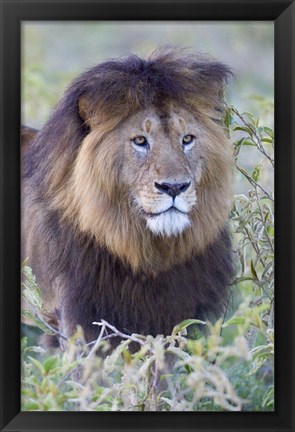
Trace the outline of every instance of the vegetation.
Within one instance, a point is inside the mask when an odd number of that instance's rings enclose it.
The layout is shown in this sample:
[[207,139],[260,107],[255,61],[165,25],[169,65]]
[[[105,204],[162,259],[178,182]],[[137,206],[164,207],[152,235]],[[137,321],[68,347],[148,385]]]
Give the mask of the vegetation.
[[[228,107],[225,116],[225,129],[232,140],[238,176],[247,184],[248,193],[235,195],[230,222],[233,236],[237,267],[235,280],[231,288],[230,300],[225,315],[214,323],[189,319],[176,326],[171,335],[154,337],[138,335],[125,335],[103,320],[93,324],[101,327],[98,339],[89,344],[85,344],[81,328],[68,342],[68,352],[49,354],[37,345],[36,338],[31,339],[27,334],[22,340],[22,410],[87,411],[241,411],[274,411],[273,355],[274,351],[274,241],[273,192],[269,186],[273,181],[273,130],[263,125],[250,113],[240,113],[233,107]],[[41,330],[52,335],[57,332],[40,317],[44,306],[31,269],[24,264],[24,279],[22,292],[28,302],[28,310],[22,312],[34,321]],[[109,339],[119,337],[123,340],[114,351],[109,351]],[[139,350],[131,354],[128,347],[136,343]],[[95,356],[98,349],[101,355]]]

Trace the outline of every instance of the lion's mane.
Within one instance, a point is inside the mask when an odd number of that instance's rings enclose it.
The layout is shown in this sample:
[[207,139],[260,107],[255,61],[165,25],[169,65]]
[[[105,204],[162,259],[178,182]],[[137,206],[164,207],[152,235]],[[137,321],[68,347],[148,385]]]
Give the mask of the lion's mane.
[[[89,70],[74,80],[42,129],[25,149],[23,157],[23,255],[27,256],[42,290],[52,323],[68,334],[74,332],[77,324],[82,325],[87,341],[96,338],[97,328],[91,323],[103,318],[124,331],[150,334],[169,333],[175,324],[186,318],[197,317],[201,319],[221,310],[227,298],[227,287],[233,275],[230,236],[226,227],[231,198],[232,162],[222,123],[224,86],[230,73],[228,67],[219,62],[180,50],[155,51],[146,61],[134,56],[105,62]],[[199,188],[199,204],[194,213],[192,227],[175,237],[155,236],[138,223],[127,202],[118,202],[121,188],[120,179],[121,162],[114,152],[114,143],[98,146],[111,131],[139,110],[150,107],[161,107],[172,102],[185,107],[202,121],[207,130],[205,160],[206,170]],[[98,189],[100,195],[99,206],[95,199]]]

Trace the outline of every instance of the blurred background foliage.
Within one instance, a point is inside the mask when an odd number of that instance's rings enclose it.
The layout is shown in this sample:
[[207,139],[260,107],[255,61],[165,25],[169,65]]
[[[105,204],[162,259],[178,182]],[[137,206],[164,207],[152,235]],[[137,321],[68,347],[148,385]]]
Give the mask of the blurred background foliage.
[[[240,111],[249,111],[257,115],[264,115],[264,120],[268,120],[266,112],[262,113],[261,106],[257,106],[257,95],[273,100],[274,88],[274,26],[272,22],[209,22],[205,21],[193,22],[135,22],[106,22],[23,22],[22,30],[23,121],[31,122],[33,126],[40,127],[46,119],[52,107],[59,99],[65,87],[73,77],[90,67],[105,59],[134,53],[144,56],[159,46],[168,44],[183,47],[188,47],[207,53],[228,64],[233,70],[236,76],[230,88],[231,103]],[[33,83],[42,88],[42,92],[35,95]]]
[[[143,56],[147,55],[156,48],[163,45],[172,45],[180,47],[188,47],[208,54],[229,65],[236,76],[230,83],[227,98],[240,112],[248,111],[259,117],[265,125],[273,126],[274,72],[274,26],[272,22],[251,22],[247,21],[219,22],[200,21],[196,22],[171,22],[167,21],[151,22],[142,21],[116,22],[100,21],[102,22],[23,22],[22,30],[22,123],[39,129],[48,117],[53,107],[58,101],[67,86],[74,77],[103,60],[133,53]],[[244,163],[247,169],[255,162],[255,152],[249,146],[245,151]],[[247,191],[247,185],[242,175],[237,173],[235,192]],[[264,184],[272,181],[270,172],[266,169],[260,181]]]
[[[230,84],[226,98],[228,106],[225,118],[225,127],[232,144],[237,168],[235,176],[235,196],[231,217],[231,222],[236,260],[236,277],[226,315],[209,328],[207,337],[197,335],[197,340],[184,342],[175,355],[179,359],[172,371],[172,391],[155,393],[152,383],[161,361],[156,355],[166,350],[167,340],[145,339],[145,351],[135,357],[126,354],[126,346],[120,347],[111,366],[96,359],[91,364],[91,368],[99,366],[108,383],[89,388],[89,383],[67,374],[78,366],[74,356],[48,356],[37,346],[36,331],[27,327],[24,331],[23,384],[23,410],[110,410],[117,409],[140,410],[236,410],[257,411],[274,409],[273,360],[274,262],[274,221],[273,212],[274,160],[273,112],[274,104],[274,27],[272,22],[162,22],[26,22],[22,24],[22,124],[38,128],[42,126],[72,78],[103,60],[133,53],[145,56],[160,45],[172,45],[192,48],[207,53],[229,65],[236,76]],[[85,346],[80,365],[88,377],[88,350]],[[35,292],[33,276],[27,272],[26,292]],[[133,380],[145,366],[145,372],[139,380]],[[36,315],[36,325],[41,324]],[[216,365],[216,355],[221,361]],[[210,370],[210,381],[206,374]]]

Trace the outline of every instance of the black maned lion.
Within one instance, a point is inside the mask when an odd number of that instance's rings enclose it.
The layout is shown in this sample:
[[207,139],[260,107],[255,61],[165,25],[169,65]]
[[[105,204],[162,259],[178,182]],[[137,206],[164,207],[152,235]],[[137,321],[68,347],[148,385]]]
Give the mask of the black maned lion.
[[[170,333],[174,325],[188,318],[203,318],[221,312],[227,299],[227,288],[233,276],[230,235],[227,226],[232,194],[232,157],[222,123],[224,86],[231,71],[224,64],[185,51],[173,49],[156,51],[146,60],[133,56],[100,64],[75,79],[45,125],[23,149],[23,209],[22,232],[23,258],[27,257],[42,291],[51,324],[68,336],[74,333],[78,324],[83,327],[87,341],[95,340],[100,329],[91,322],[104,319],[124,332],[157,335]],[[57,341],[49,335],[46,346],[55,346]]]

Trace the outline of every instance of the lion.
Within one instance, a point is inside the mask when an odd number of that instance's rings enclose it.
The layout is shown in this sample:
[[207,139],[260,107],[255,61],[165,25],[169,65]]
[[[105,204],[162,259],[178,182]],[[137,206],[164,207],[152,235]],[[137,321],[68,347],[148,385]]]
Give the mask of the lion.
[[[233,158],[223,125],[224,89],[232,71],[226,65],[203,55],[173,48],[156,50],[145,60],[135,55],[103,62],[85,72],[73,81],[41,130],[30,135],[30,142],[24,146],[22,160],[22,253],[32,268],[41,291],[50,323],[67,337],[74,334],[78,325],[82,327],[87,343],[98,337],[98,327],[91,323],[104,319],[121,331],[147,335],[170,334],[175,325],[188,318],[208,319],[222,312],[228,297],[228,287],[233,277],[233,262],[228,221],[232,200]],[[46,336],[47,348],[59,346],[57,336]]]

